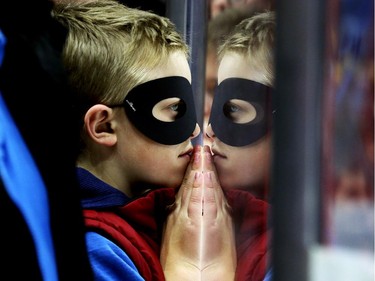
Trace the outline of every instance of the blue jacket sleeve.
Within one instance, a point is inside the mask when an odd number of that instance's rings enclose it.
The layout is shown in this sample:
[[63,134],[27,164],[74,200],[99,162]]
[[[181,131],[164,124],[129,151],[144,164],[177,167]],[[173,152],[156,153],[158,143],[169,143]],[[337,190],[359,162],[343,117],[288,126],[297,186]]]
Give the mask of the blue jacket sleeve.
[[95,280],[98,281],[111,281],[115,280],[138,281],[145,281],[140,274],[132,261],[122,249],[108,239],[95,232],[86,232],[86,241],[88,254]]

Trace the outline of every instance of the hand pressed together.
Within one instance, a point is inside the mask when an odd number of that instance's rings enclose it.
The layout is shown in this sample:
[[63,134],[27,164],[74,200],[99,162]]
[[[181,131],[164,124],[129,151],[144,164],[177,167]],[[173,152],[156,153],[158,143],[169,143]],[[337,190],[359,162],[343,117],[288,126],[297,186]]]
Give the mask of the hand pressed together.
[[167,219],[164,231],[161,253],[161,262],[167,280],[202,280],[207,281],[234,280],[236,265],[236,254],[234,232],[230,210],[223,192],[218,182],[215,168],[212,161],[212,157],[208,146],[202,147],[197,146],[194,150],[192,160],[187,169],[183,183],[177,193],[175,203]]

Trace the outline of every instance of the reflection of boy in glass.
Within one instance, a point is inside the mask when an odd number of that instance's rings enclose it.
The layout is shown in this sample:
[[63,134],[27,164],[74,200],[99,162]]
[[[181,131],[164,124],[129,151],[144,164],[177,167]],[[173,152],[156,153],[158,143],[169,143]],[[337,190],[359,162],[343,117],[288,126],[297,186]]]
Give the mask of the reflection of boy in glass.
[[267,12],[243,21],[238,25],[233,33],[219,49],[220,63],[218,73],[218,86],[216,90],[207,133],[212,142],[212,150],[221,185],[226,190],[236,188],[250,191],[258,197],[265,199],[270,169],[271,141],[270,122],[272,118],[271,98],[274,75],[273,47],[274,41],[274,30],[275,26],[273,12]]
[[266,201],[271,165],[271,143],[272,139],[270,127],[274,112],[272,108],[271,98],[274,81],[274,68],[275,16],[274,12],[263,12],[242,21],[226,39],[219,49],[218,85],[214,97],[207,134],[212,143],[211,148],[220,183],[227,195],[229,203],[233,210],[232,214],[235,225],[237,252],[237,263],[236,280],[263,280],[269,267],[270,248],[269,244],[268,205]]
[[[211,111],[212,103],[214,95],[214,91],[217,85],[217,73],[218,67],[217,54],[217,50],[225,37],[232,31],[235,26],[243,20],[253,15],[257,10],[249,6],[248,8],[244,9],[229,8],[224,10],[220,14],[213,18],[208,22],[207,33],[206,63],[205,74],[205,86],[204,109],[204,119],[203,128],[207,127]],[[206,134],[204,134],[204,144],[209,145],[211,144]]]

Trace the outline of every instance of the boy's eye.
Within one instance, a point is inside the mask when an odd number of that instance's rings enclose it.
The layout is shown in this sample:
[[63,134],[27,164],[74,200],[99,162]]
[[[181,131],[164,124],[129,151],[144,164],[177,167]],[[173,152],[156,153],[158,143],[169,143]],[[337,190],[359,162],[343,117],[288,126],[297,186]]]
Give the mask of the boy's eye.
[[172,121],[177,119],[181,117],[186,111],[186,106],[184,101],[181,100],[176,103],[172,105],[169,106],[170,110],[172,111],[171,116],[173,119]]
[[184,101],[179,98],[169,98],[161,101],[155,105],[152,112],[155,117],[156,118],[162,121],[168,122],[172,122],[183,116],[186,111],[186,105]]
[[241,109],[238,106],[230,102],[227,102],[224,106],[224,113],[228,116],[229,116],[234,113],[239,111]]
[[250,103],[246,101],[237,99],[231,99],[224,104],[223,111],[224,115],[235,123],[241,124],[250,122],[250,121],[254,120],[257,115],[257,113],[255,107]]
[[174,104],[169,106],[172,111],[174,111],[178,112],[179,110],[180,104],[181,106],[181,102],[181,101]]

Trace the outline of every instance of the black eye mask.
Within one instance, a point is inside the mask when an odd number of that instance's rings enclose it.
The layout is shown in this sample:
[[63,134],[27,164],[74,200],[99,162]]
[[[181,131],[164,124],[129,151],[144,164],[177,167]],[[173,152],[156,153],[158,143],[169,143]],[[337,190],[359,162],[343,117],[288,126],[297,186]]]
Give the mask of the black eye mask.
[[[216,137],[228,145],[238,147],[248,145],[258,140],[266,134],[269,128],[269,120],[272,115],[271,108],[271,97],[272,89],[265,85],[251,80],[238,78],[230,78],[222,81],[216,88],[212,107],[209,122]],[[239,99],[248,102],[256,108],[256,118],[246,123],[235,123],[225,115],[225,104],[232,99]]]
[[[130,91],[123,102],[126,114],[129,119],[136,128],[146,136],[155,141],[162,144],[171,145],[182,143],[190,137],[194,130],[197,122],[194,102],[191,84],[186,78],[177,76],[173,76],[152,80],[137,86]],[[159,120],[152,113],[153,107],[159,102],[165,99],[174,97],[180,98],[183,103],[183,107],[184,111],[179,114],[178,118],[172,122],[167,122]]]

